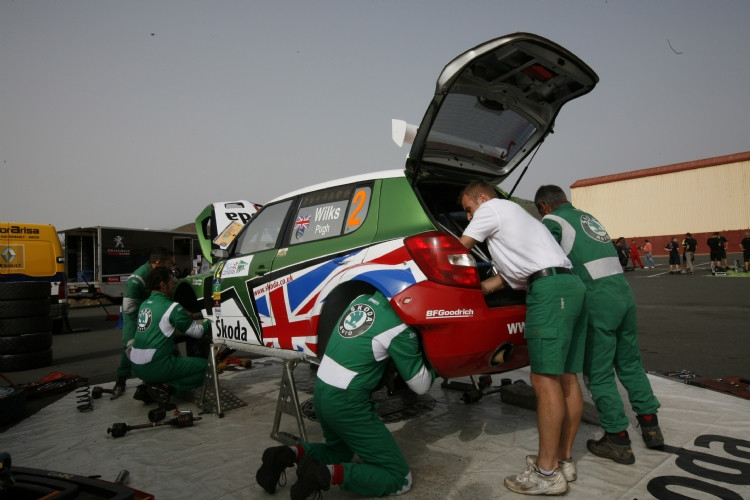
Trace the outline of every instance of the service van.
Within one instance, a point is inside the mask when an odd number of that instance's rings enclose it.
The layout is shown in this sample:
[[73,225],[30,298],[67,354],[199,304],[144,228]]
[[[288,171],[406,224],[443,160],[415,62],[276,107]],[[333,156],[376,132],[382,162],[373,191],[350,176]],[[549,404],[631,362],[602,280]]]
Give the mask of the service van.
[[20,281],[43,281],[51,283],[51,299],[54,303],[65,299],[65,287],[61,286],[65,281],[64,262],[64,256],[59,238],[56,229],[53,225],[10,222],[0,222],[0,283],[4,283]]

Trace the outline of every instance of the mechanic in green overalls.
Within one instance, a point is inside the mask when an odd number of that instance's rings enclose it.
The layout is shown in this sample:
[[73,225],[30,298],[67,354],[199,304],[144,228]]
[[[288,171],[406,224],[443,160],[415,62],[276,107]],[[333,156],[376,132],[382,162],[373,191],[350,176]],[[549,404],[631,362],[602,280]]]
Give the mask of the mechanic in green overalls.
[[616,383],[615,374],[627,392],[629,401],[637,415],[643,438],[648,448],[659,448],[665,445],[656,414],[660,404],[654,395],[648,378],[643,368],[638,341],[636,306],[632,290],[625,278],[614,247],[604,227],[591,215],[573,207],[560,187],[553,185],[544,185],[536,192],[534,201],[544,224],[558,241],[572,263],[576,273],[587,287],[588,327],[583,372],[586,377],[605,433],[601,440],[588,440],[587,447],[593,454],[625,464],[631,464],[635,461],[627,430],[629,423]]
[[183,357],[175,347],[175,337],[181,334],[198,339],[211,332],[211,324],[209,320],[195,321],[184,308],[172,300],[175,287],[175,279],[170,269],[166,267],[157,267],[148,274],[145,282],[152,295],[142,303],[138,312],[135,338],[129,353],[135,374],[150,386],[147,394],[157,401],[167,402],[169,394],[183,392],[201,386],[206,370],[206,359],[199,357]]
[[[376,292],[357,297],[340,318],[328,344],[319,368],[314,393],[314,406],[326,443],[302,443],[297,446],[281,446],[268,448],[263,452],[262,463],[256,474],[256,480],[268,493],[274,493],[284,470],[297,462],[297,481],[291,488],[291,499],[305,499],[311,494],[338,484],[341,488],[366,496],[380,496],[406,493],[412,486],[412,477],[409,467],[392,435],[377,415],[370,394],[378,387],[390,358],[410,389],[418,394],[427,393],[436,375],[425,363],[416,331],[402,322],[382,293]],[[352,461],[356,453],[360,460],[356,464]]]
[[113,398],[118,397],[124,393],[126,386],[126,381],[132,374],[132,364],[126,352],[128,344],[135,337],[138,312],[141,304],[151,295],[151,291],[146,285],[145,281],[148,274],[157,267],[171,267],[173,263],[173,252],[163,247],[159,247],[152,250],[149,256],[149,260],[133,272],[128,278],[122,304],[122,341],[123,349],[120,364],[117,370],[117,378],[113,391]]

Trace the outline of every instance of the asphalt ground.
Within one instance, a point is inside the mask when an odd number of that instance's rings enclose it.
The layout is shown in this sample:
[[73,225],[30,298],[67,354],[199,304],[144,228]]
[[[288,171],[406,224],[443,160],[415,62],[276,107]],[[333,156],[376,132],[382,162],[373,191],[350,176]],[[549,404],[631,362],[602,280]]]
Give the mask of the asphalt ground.
[[[657,374],[687,373],[699,378],[716,379],[737,376],[750,380],[750,324],[750,273],[729,273],[725,276],[712,276],[707,256],[696,256],[696,273],[691,275],[670,274],[664,258],[656,257],[656,268],[632,271],[625,274],[634,291],[638,308],[640,342],[644,369]],[[18,386],[38,381],[52,372],[58,372],[87,377],[91,387],[99,385],[109,389],[113,384],[121,350],[119,322],[107,318],[119,311],[119,306],[73,308],[69,315],[69,323],[73,330],[89,330],[61,333],[53,337],[53,363],[49,366],[25,371],[9,372],[3,375]],[[28,416],[63,396],[58,394],[27,401],[26,412]],[[740,254],[729,254],[729,261],[739,258]],[[0,433],[11,426],[0,426]],[[0,385],[9,385],[5,380],[0,380]]]

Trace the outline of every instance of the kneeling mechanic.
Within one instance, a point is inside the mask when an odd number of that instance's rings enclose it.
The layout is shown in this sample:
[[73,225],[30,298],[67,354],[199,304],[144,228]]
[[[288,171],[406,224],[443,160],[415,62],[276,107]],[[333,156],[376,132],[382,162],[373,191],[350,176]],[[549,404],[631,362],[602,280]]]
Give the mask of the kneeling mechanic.
[[[268,493],[274,493],[282,473],[297,462],[297,481],[291,488],[291,499],[303,499],[332,485],[366,496],[380,496],[406,493],[412,486],[411,471],[394,438],[378,416],[370,396],[382,379],[390,358],[410,389],[418,394],[427,393],[436,375],[425,363],[416,331],[402,322],[382,293],[375,292],[356,298],[339,320],[328,344],[318,371],[314,395],[314,408],[325,439],[324,443],[302,443],[296,446],[281,446],[268,448],[263,452],[262,463],[256,474],[256,480]],[[356,453],[360,461],[352,462]]]
[[143,302],[139,310],[135,338],[129,355],[135,375],[142,379],[149,387],[149,396],[158,400],[168,399],[169,394],[182,392],[196,388],[202,384],[206,367],[206,359],[199,357],[182,357],[175,346],[175,337],[181,333],[193,338],[198,339],[211,332],[211,323],[207,320],[195,321],[184,308],[172,300],[175,287],[175,279],[169,268],[157,267],[149,273],[146,279],[146,285],[152,292],[148,299]]

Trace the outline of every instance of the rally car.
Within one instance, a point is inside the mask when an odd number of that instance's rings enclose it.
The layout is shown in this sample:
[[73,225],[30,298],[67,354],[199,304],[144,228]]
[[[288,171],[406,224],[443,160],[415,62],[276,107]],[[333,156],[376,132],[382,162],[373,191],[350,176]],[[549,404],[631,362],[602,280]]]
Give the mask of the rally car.
[[237,350],[317,363],[340,316],[354,297],[377,289],[385,295],[399,316],[418,331],[428,360],[442,377],[450,378],[515,369],[529,363],[524,339],[525,293],[505,290],[484,297],[479,282],[494,271],[485,248],[467,252],[458,239],[468,221],[457,200],[462,189],[470,180],[483,179],[498,186],[551,131],[555,117],[566,102],[590,92],[598,81],[597,75],[575,55],[551,41],[533,34],[516,33],[488,41],[460,54],[445,67],[438,79],[435,93],[418,128],[394,122],[394,140],[413,143],[404,169],[350,177],[297,190],[268,201],[237,234],[215,235],[224,245],[213,250],[211,272],[179,282],[175,298],[190,310],[201,311],[212,321],[214,341]]

